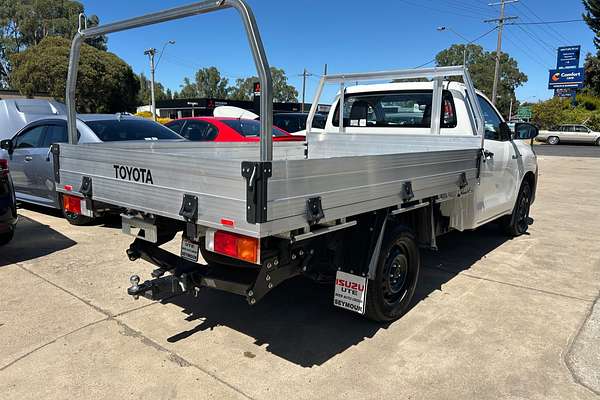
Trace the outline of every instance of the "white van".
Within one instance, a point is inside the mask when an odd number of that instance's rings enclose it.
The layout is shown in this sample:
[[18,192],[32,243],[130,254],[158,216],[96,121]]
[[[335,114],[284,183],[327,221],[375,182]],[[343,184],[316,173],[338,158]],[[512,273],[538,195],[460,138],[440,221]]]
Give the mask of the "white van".
[[66,108],[64,104],[56,101],[40,99],[6,99],[0,101],[0,140],[12,138],[19,130],[29,123],[36,120],[50,116],[61,115],[66,115]]

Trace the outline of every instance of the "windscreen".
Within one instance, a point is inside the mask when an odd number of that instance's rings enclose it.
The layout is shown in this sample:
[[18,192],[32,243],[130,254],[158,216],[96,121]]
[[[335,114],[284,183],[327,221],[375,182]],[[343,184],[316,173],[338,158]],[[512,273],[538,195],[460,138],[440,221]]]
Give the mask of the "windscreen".
[[88,121],[84,123],[97,135],[100,140],[106,142],[117,141],[140,140],[168,140],[181,139],[183,138],[171,130],[153,121],[132,119],[110,120],[102,120]]
[[[234,120],[223,120],[221,121],[230,127],[235,130],[240,134],[245,137],[260,137],[260,122],[255,120],[250,120],[236,119]],[[273,128],[272,131],[274,137],[288,136],[286,133],[276,128]]]

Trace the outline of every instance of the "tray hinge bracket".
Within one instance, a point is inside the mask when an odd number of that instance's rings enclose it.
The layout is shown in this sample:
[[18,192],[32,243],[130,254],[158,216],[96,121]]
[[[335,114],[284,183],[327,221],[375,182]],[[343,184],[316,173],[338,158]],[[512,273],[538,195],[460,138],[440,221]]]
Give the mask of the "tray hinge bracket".
[[253,224],[267,222],[267,196],[268,198],[267,186],[268,178],[272,177],[272,163],[268,161],[262,161],[256,162],[244,161],[242,164],[242,175],[246,180],[246,200],[247,222]]
[[459,180],[458,185],[461,190],[468,186],[468,181],[466,177],[466,173],[464,172],[462,172],[459,177]]
[[186,236],[191,239],[196,239],[198,231],[197,229],[198,211],[198,197],[193,195],[185,194],[184,195],[181,208],[178,214],[183,217],[186,222]]
[[92,178],[88,176],[83,176],[82,179],[82,183],[80,188],[79,191],[84,197],[86,202],[86,207],[89,211],[93,209],[92,199],[93,193]]
[[414,196],[412,185],[411,181],[407,181],[403,183],[401,196],[404,201],[410,201]]
[[306,217],[309,224],[312,225],[317,223],[324,218],[324,212],[322,206],[321,197],[318,196],[307,199],[307,204]]

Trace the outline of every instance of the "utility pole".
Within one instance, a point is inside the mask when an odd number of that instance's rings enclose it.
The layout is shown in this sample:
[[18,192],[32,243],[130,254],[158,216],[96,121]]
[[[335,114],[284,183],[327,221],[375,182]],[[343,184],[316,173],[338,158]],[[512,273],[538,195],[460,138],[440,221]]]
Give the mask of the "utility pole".
[[154,121],[156,121],[156,115],[155,92],[155,62],[154,60],[156,52],[156,48],[150,48],[146,50],[145,49],[144,54],[149,56],[150,60],[151,82],[151,110]]
[[302,97],[301,112],[304,112],[305,108],[305,101],[306,81],[306,77],[308,76],[312,76],[313,74],[308,72],[306,68],[304,68],[303,72],[300,76],[304,77],[303,78],[302,89]]
[[144,51],[144,54],[149,56],[150,61],[151,79],[151,111],[155,122],[157,119],[156,113],[155,92],[155,71],[156,67],[160,61],[167,45],[170,44],[175,44],[175,40],[170,40],[165,42],[163,46],[159,56],[158,61],[155,66],[156,48],[150,48]]
[[500,5],[500,13],[499,18],[496,19],[484,20],[484,22],[493,22],[497,23],[497,31],[498,29],[497,44],[495,66],[493,87],[492,96],[492,102],[494,105],[496,104],[497,94],[500,72],[500,63],[502,43],[502,38],[503,28],[505,24],[505,21],[514,19],[519,18],[515,16],[505,17],[505,5],[518,2],[520,0],[500,0],[500,3],[491,3],[487,5],[492,6]]

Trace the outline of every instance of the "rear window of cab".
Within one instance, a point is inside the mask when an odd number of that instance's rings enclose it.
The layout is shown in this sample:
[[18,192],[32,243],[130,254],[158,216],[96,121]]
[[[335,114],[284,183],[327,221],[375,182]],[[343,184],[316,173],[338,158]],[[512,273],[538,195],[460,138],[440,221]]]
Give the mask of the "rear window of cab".
[[[421,91],[393,91],[366,93],[346,94],[344,101],[344,127],[383,127],[406,128],[431,128],[432,100],[433,94],[431,90]],[[443,101],[442,105],[441,128],[453,128],[457,126],[457,121],[455,107],[452,95],[448,90],[444,90],[442,96]],[[333,126],[339,126],[339,103],[333,117]]]

